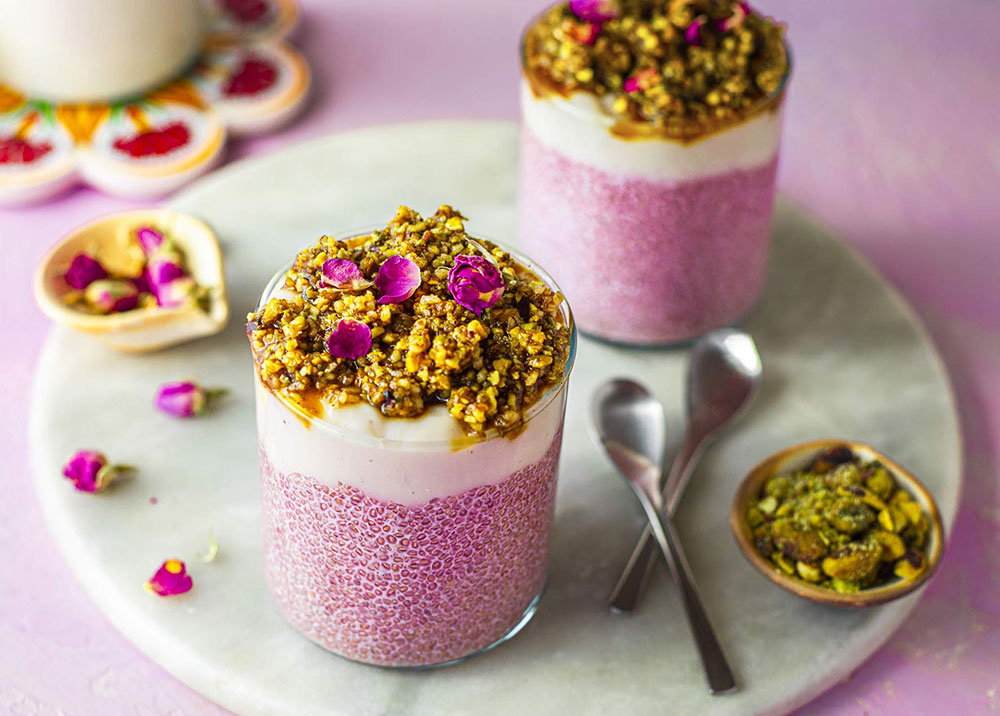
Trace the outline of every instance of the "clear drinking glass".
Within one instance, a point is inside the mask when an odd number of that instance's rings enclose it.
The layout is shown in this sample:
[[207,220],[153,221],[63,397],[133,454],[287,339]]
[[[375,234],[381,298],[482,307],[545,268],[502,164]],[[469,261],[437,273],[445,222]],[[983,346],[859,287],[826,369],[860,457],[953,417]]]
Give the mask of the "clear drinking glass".
[[[570,307],[563,302],[563,316],[572,336],[564,377],[528,409],[523,426],[514,434],[444,440],[429,437],[419,418],[372,422],[383,427],[366,432],[341,427],[325,418],[316,418],[262,384],[255,369],[262,495],[263,541],[266,574],[272,595],[285,618],[309,639],[347,658],[380,666],[417,667],[447,664],[496,646],[514,635],[532,618],[546,582],[567,383],[576,352],[576,332]],[[502,246],[555,291],[559,290],[549,276],[527,259]],[[288,266],[271,279],[260,301],[258,311],[280,287]]]
[[668,138],[625,123],[603,110],[596,95],[577,91],[568,97],[535,89],[528,73],[522,35],[522,129],[520,195],[521,246],[549,268],[564,290],[584,334],[615,342],[642,345],[663,345],[690,340],[708,331],[737,321],[752,309],[764,286],[769,247],[786,75],[773,93],[763,98],[746,119],[706,128],[696,139]]

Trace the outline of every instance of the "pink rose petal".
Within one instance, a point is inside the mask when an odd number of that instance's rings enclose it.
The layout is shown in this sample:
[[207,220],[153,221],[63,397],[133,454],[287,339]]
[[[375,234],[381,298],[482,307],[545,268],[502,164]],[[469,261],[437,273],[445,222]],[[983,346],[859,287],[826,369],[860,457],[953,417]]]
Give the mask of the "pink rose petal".
[[325,261],[322,267],[323,282],[326,286],[340,290],[359,290],[371,286],[372,282],[365,278],[360,269],[354,262],[346,259],[332,259]]
[[571,11],[579,18],[587,22],[596,23],[603,23],[618,17],[622,13],[618,0],[570,0],[569,5]]
[[136,238],[144,253],[148,256],[153,254],[160,249],[164,241],[164,235],[159,231],[151,227],[140,227],[136,232]]
[[187,574],[185,562],[177,559],[166,559],[144,586],[146,590],[161,597],[177,595],[189,591],[193,585],[193,579]]
[[411,297],[421,283],[421,272],[416,263],[404,256],[390,256],[380,267],[374,283],[381,295],[378,300],[378,304],[393,304],[402,302]]
[[623,87],[624,91],[629,93],[648,89],[656,84],[661,79],[658,73],[655,69],[649,68],[639,72],[625,80]]
[[699,46],[701,43],[701,28],[706,24],[707,20],[704,16],[698,16],[691,22],[685,31],[685,40],[689,46]]
[[169,283],[174,280],[185,276],[186,272],[183,266],[175,257],[165,256],[153,256],[147,261],[145,273],[145,277],[151,287],[155,290],[157,286]]
[[66,283],[72,288],[82,290],[95,281],[107,278],[108,273],[99,262],[88,254],[82,253],[74,256],[69,267],[63,277]]
[[352,319],[341,319],[336,328],[329,334],[326,344],[327,350],[333,357],[355,360],[367,354],[372,344],[371,328],[363,322]]
[[479,316],[485,308],[491,307],[501,298],[505,287],[503,278],[497,266],[481,256],[460,255],[455,256],[454,263],[448,274],[448,284],[449,290],[456,302]]
[[748,3],[742,2],[733,3],[732,10],[732,14],[726,18],[717,20],[715,24],[718,29],[723,32],[727,32],[740,26],[750,13],[751,9]]

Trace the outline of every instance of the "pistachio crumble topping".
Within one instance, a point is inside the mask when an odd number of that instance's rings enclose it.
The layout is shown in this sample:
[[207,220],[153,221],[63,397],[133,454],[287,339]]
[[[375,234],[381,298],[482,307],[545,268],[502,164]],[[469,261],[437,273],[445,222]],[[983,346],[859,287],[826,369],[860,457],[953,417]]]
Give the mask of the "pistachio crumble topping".
[[[403,205],[384,229],[342,241],[326,235],[297,255],[280,291],[249,317],[247,327],[261,382],[311,414],[321,414],[323,403],[337,407],[366,401],[388,417],[417,418],[434,404],[442,403],[470,436],[496,429],[505,434],[523,423],[525,411],[550,387],[563,380],[571,336],[560,309],[564,298],[526,267],[489,241],[469,237],[461,213],[446,205],[426,219]],[[456,300],[454,270],[472,257],[498,270],[497,285],[485,301],[467,305]],[[402,296],[380,295],[380,278],[392,264],[411,264],[420,269]],[[331,335],[344,332],[345,328],[369,330],[355,360],[334,349]],[[362,274],[354,281],[331,285],[323,270],[325,263],[342,273],[345,260],[354,263]],[[418,277],[419,285],[409,293]]]
[[687,140],[739,121],[757,112],[781,86],[790,67],[783,39],[784,26],[750,8],[746,3],[727,0],[605,0],[606,13],[595,16],[585,11],[594,3],[573,0],[556,5],[540,17],[525,33],[523,52],[524,74],[537,94],[556,93],[566,97],[577,91],[596,95],[608,112],[619,119],[618,129],[637,124],[653,133]]

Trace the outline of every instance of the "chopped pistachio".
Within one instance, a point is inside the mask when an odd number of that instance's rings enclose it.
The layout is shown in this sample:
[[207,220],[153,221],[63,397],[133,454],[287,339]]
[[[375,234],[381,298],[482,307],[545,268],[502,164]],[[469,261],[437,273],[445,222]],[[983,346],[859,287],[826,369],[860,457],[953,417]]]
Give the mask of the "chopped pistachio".
[[923,570],[922,554],[930,524],[918,505],[881,462],[862,462],[845,446],[835,446],[819,454],[805,470],[774,475],[765,481],[757,500],[749,504],[746,515],[753,531],[754,548],[763,556],[771,559],[778,569],[800,579],[835,591],[855,591],[880,584],[897,577],[907,579]]
[[745,12],[741,5],[715,0],[624,0],[618,13],[601,22],[589,23],[585,33],[569,1],[546,10],[524,34],[524,74],[536,92],[566,96],[578,91],[592,94],[628,122],[675,138],[693,138],[747,118],[768,104],[765,100],[777,92],[790,67],[783,40],[784,25],[756,11]]
[[901,558],[897,560],[894,566],[894,574],[901,579],[908,580],[913,578],[922,572],[925,566],[925,561],[923,556],[920,552],[911,549],[906,551],[905,555]]
[[823,578],[823,573],[815,565],[800,561],[796,562],[796,570],[801,578],[810,582],[820,582]]
[[829,584],[830,588],[837,592],[847,594],[859,592],[862,586],[857,582],[835,579],[831,579]]
[[889,506],[879,512],[878,519],[879,524],[887,531],[895,533],[901,532],[909,523],[907,516],[899,509]]
[[[564,375],[570,336],[561,312],[562,297],[528,268],[491,243],[471,238],[465,231],[462,215],[450,206],[441,206],[434,215],[425,219],[408,207],[401,207],[387,226],[366,236],[343,240],[323,236],[315,245],[301,251],[285,277],[282,294],[271,298],[260,310],[248,317],[248,331],[262,382],[300,405],[317,405],[316,396],[338,407],[366,401],[389,417],[420,417],[430,406],[441,402],[469,434],[482,434],[491,429],[514,435],[527,409]],[[450,274],[459,257],[475,258],[498,269],[504,285],[496,298],[476,312],[460,304],[452,290]],[[345,320],[364,324],[370,331],[370,348],[358,357],[328,351],[328,338]],[[388,260],[415,265],[421,277],[390,301],[377,279]],[[353,263],[363,280],[348,289],[328,286],[321,267],[335,259]]]
[[881,557],[882,561],[890,561],[898,559],[904,555],[906,548],[902,539],[897,535],[891,532],[883,530],[873,530],[871,534],[874,539],[882,546],[883,550]]

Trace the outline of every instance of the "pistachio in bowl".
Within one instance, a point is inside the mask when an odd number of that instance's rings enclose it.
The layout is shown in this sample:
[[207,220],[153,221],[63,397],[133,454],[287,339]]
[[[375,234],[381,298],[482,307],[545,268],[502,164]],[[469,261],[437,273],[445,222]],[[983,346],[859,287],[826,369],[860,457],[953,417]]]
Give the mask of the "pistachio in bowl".
[[940,562],[943,544],[943,530],[934,499],[913,475],[889,458],[864,444],[840,440],[820,440],[791,447],[765,459],[749,472],[735,495],[730,518],[736,540],[745,557],[770,580],[801,597],[829,605],[859,607],[884,603],[910,593],[926,581]]

